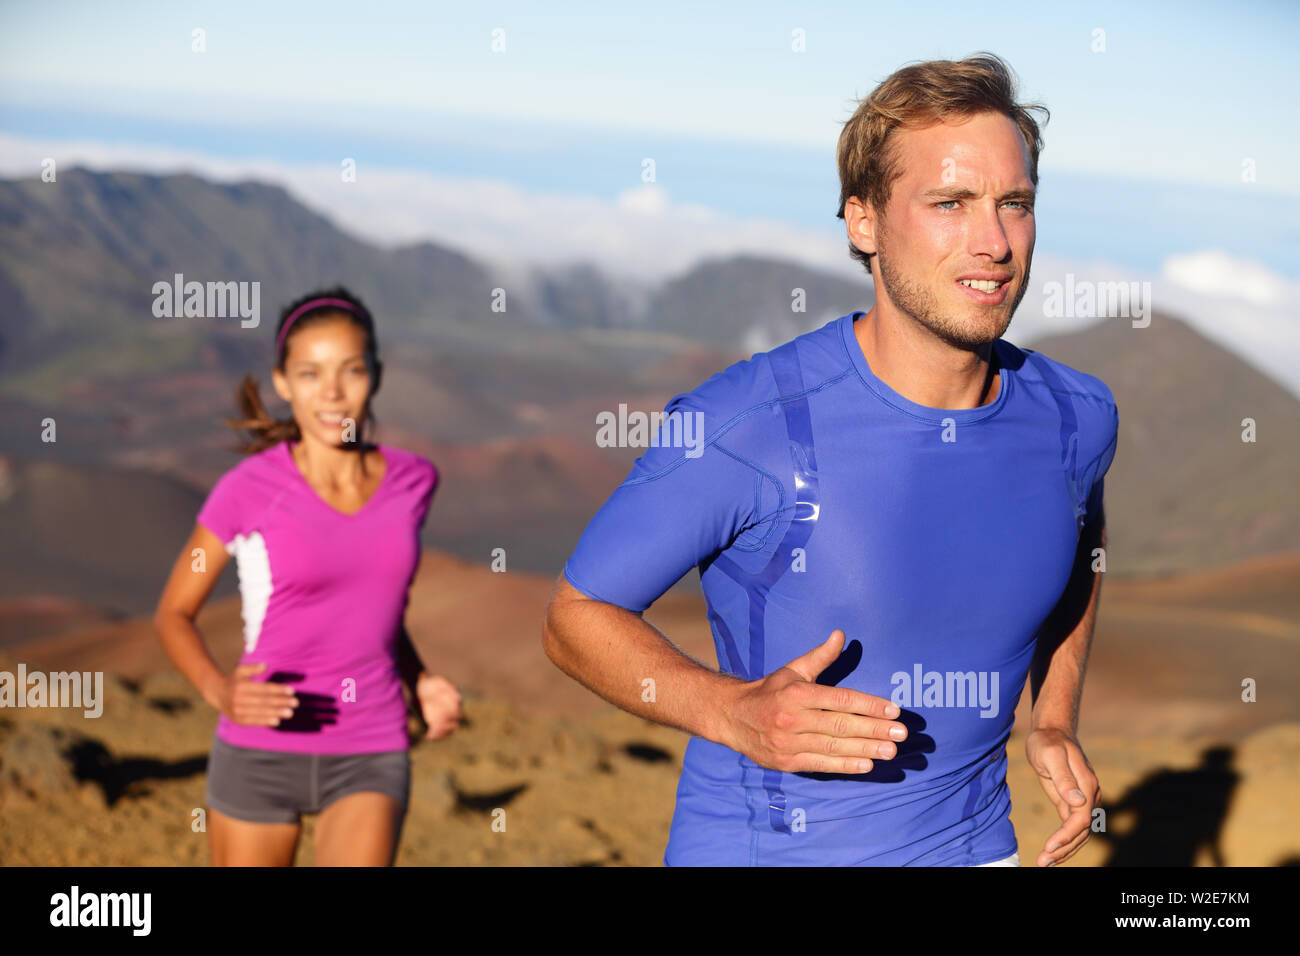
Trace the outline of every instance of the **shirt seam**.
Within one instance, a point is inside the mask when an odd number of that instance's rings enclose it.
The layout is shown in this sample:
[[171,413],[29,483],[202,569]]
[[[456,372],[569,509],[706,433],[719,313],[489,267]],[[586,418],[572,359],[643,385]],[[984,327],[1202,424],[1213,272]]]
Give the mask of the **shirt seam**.
[[[1069,388],[1059,388],[1052,385],[1044,379],[1040,378],[1038,383],[1051,392],[1065,394],[1076,397],[1092,400],[1104,408],[1116,410],[1118,406],[1116,402],[1094,392],[1077,391]],[[1021,351],[1038,355],[1043,359],[1050,362],[1054,361],[1044,354],[1029,348],[1022,348]]]
[[[731,451],[719,442],[715,442],[716,449],[752,469],[760,478],[759,488],[761,488],[761,479],[765,478],[770,481],[776,489],[778,497],[778,506],[773,515],[780,514],[784,506],[784,489],[779,480],[755,463],[736,452]],[[759,515],[761,501],[758,489],[756,489],[753,521],[742,528],[737,534],[737,538],[747,530],[768,520],[769,515]],[[730,545],[740,551],[759,551],[766,544],[775,530],[776,525],[774,521],[760,541],[754,547],[740,546],[734,544]]]
[[1118,436],[1118,431],[1109,443],[1080,470],[1084,475],[1096,464],[1105,457],[1107,453],[1117,446]]
[[[737,414],[713,433],[705,442],[705,446],[716,445],[723,434],[748,417],[764,409],[801,400],[814,393],[829,388],[853,373],[855,369],[849,368],[815,386],[793,395],[783,396],[758,403]],[[649,482],[664,476],[690,459],[684,455],[668,463],[652,474],[630,478],[623,484],[632,485]]]

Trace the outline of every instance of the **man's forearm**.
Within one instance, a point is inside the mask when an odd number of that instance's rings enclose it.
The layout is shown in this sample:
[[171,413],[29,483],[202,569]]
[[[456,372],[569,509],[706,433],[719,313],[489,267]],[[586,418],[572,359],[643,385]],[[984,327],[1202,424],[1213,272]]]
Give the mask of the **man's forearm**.
[[562,579],[549,609],[542,639],[547,655],[561,670],[617,707],[645,718],[725,745],[724,715],[729,694],[745,685],[739,678],[716,671],[688,656],[638,614],[610,604],[588,599]]
[[1071,577],[1064,594],[1041,628],[1031,667],[1031,690],[1033,703],[1029,730],[1050,728],[1064,730],[1074,737],[1077,731],[1078,714],[1100,593],[1102,573],[1092,571],[1093,548],[1105,546],[1105,526],[1095,528],[1086,528],[1080,540]]

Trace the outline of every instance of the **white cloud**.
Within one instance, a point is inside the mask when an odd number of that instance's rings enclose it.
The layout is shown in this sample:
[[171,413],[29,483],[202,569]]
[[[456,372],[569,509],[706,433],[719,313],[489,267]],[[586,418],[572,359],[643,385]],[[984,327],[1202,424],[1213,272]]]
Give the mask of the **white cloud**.
[[1300,298],[1300,285],[1256,262],[1234,258],[1216,249],[1166,257],[1160,279],[1152,284],[1158,308],[1184,318],[1202,334],[1261,369],[1296,394],[1300,396],[1300,323],[1296,311]]
[[658,216],[663,215],[668,208],[668,197],[667,192],[663,187],[652,184],[644,184],[636,188],[625,190],[617,196],[616,203],[619,208],[627,211],[640,213],[645,215]]
[[1287,301],[1295,302],[1300,286],[1254,262],[1235,258],[1220,250],[1205,250],[1192,253],[1168,256],[1163,263],[1162,277],[1172,283],[1197,293],[1231,299],[1240,299],[1264,307],[1278,306]]

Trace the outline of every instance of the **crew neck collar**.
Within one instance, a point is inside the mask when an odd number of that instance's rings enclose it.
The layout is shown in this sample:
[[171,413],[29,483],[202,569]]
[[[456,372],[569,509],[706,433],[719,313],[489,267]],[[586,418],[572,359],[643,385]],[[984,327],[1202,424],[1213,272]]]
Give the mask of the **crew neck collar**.
[[864,384],[884,402],[911,417],[929,424],[942,425],[947,418],[958,424],[968,424],[982,421],[996,415],[1006,403],[1014,385],[1014,377],[1008,368],[1006,343],[1000,338],[993,342],[993,351],[996,356],[999,375],[998,395],[992,403],[969,409],[943,409],[918,404],[901,395],[876,376],[870,367],[855,334],[855,321],[867,313],[859,311],[844,315],[840,321],[843,342]]

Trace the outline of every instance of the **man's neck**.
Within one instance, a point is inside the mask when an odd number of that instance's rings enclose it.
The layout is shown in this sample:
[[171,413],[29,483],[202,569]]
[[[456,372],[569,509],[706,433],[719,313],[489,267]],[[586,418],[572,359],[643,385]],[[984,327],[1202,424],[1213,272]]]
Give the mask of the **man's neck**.
[[904,317],[896,321],[881,321],[878,305],[854,323],[855,337],[873,374],[900,395],[917,404],[936,409],[970,409],[989,404],[996,400],[1001,388],[1000,372],[996,367],[992,343],[973,351],[955,348]]

